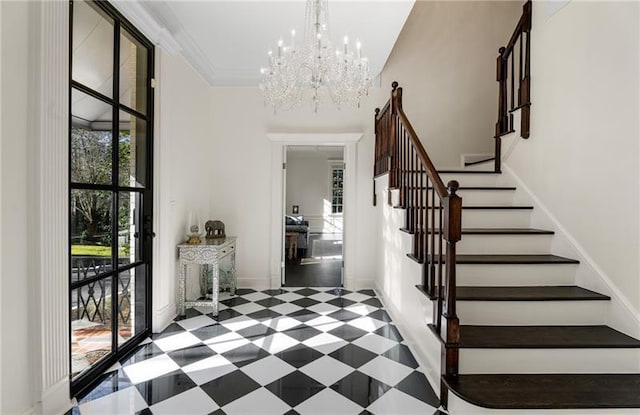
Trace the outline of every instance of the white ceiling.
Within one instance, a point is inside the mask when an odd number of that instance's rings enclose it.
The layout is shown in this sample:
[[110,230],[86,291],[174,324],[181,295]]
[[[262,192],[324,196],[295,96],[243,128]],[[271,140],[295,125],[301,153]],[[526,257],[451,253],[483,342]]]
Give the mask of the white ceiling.
[[[153,41],[170,52],[180,52],[211,85],[250,86],[257,85],[260,80],[259,69],[267,64],[267,50],[276,49],[279,38],[289,39],[291,28],[295,29],[302,37],[305,14],[305,0],[268,0],[162,1],[141,2],[121,1],[115,3],[116,7],[147,35]],[[412,8],[414,0],[329,0],[329,24],[334,44],[340,45],[344,36],[362,41],[363,54],[369,58],[372,75],[379,75]]]

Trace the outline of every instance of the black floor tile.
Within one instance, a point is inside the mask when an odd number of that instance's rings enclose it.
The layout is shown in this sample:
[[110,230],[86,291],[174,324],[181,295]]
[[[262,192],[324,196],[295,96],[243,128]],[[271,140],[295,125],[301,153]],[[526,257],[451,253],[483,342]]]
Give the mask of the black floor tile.
[[147,403],[148,405],[152,405],[179,394],[197,386],[183,371],[177,370],[161,377],[157,377],[145,382],[140,383],[135,386]]
[[242,314],[230,308],[223,310],[219,311],[218,316],[211,317],[216,321],[220,322],[237,317],[242,315]]
[[321,315],[310,310],[304,309],[291,313],[287,315],[287,316],[295,319],[303,323],[321,316]]
[[329,331],[327,333],[334,335],[347,341],[351,342],[369,333],[368,332],[353,326],[345,324]]
[[230,332],[230,330],[223,326],[218,324],[202,327],[190,332],[201,340],[205,341],[225,334]]
[[268,289],[270,290],[265,290],[261,292],[263,293],[271,296],[275,296],[286,293],[288,292],[286,290],[278,289]]
[[292,407],[296,406],[322,390],[325,388],[322,384],[301,372],[296,370],[288,375],[273,382],[265,387],[281,399]]
[[[341,309],[326,315],[329,317],[336,319],[336,320],[346,322],[362,317],[361,315],[347,310]],[[327,302],[330,303],[332,302]]]
[[76,397],[79,403],[87,402],[132,386],[131,382],[125,373],[121,369],[105,374],[101,375],[101,380],[99,380],[97,386],[89,391],[84,392]]
[[273,307],[286,302],[279,299],[271,297],[272,298],[267,298],[257,301],[254,302],[265,307]]
[[263,349],[251,343],[245,345],[229,351],[222,353],[222,357],[223,356],[237,366],[241,367],[254,362],[263,358],[269,355],[269,353]]
[[345,377],[330,387],[332,389],[363,407],[367,407],[379,398],[391,388],[390,386],[366,375],[359,371],[355,371]]
[[293,292],[300,295],[307,296],[313,295],[319,293],[317,290],[309,288],[304,288]]
[[436,394],[430,385],[424,374],[417,371],[414,371],[404,379],[397,385],[395,387],[399,390],[408,394],[436,408],[440,406],[440,401]]
[[241,397],[246,395],[259,388],[261,386],[242,371],[238,370],[201,385],[201,388],[221,407]]
[[348,344],[336,350],[329,354],[329,356],[356,369],[378,356],[376,354],[353,344]]
[[419,365],[410,350],[406,345],[399,344],[381,355],[388,358],[391,360],[401,363],[414,369],[416,369]]
[[386,325],[381,327],[373,332],[374,333],[387,338],[391,340],[399,342],[403,341],[403,339],[398,330],[392,325]]
[[252,326],[236,331],[236,333],[244,337],[250,341],[254,341],[259,338],[266,337],[277,332],[271,328],[266,326],[262,324],[257,324]]
[[365,289],[361,290],[359,290],[356,292],[366,295],[374,296],[376,295],[374,290],[372,289]]
[[259,321],[263,321],[270,320],[277,317],[281,316],[282,314],[273,311],[269,309],[264,309],[248,314],[247,313],[247,317]]
[[375,311],[368,314],[368,317],[374,318],[381,321],[386,322],[388,323],[392,321],[392,320],[388,313],[384,310],[380,309]]
[[[125,366],[141,362],[143,361],[159,355],[164,354],[164,351],[157,346],[153,343],[149,343],[139,347],[139,349],[132,355],[121,360],[122,366]],[[176,334],[177,332],[173,333]]]
[[235,298],[231,298],[220,301],[220,303],[221,303],[229,307],[233,307],[248,303],[250,302],[250,301],[242,297],[233,297]]
[[284,331],[283,333],[301,342],[302,342],[323,332],[315,328],[304,325],[300,326]]
[[236,294],[239,295],[245,295],[250,294],[256,292],[256,290],[247,288],[239,288],[237,289],[236,290]]
[[326,292],[326,293],[338,296],[341,296],[346,295],[352,293],[352,291],[347,290],[343,288],[337,287],[339,288],[332,288],[324,292]]
[[177,334],[180,332],[186,331],[183,327],[178,324],[174,322],[175,323],[172,323],[168,326],[160,333],[156,333],[152,334],[151,339],[156,340],[163,338],[168,337],[172,335]]
[[295,367],[299,368],[318,359],[319,358],[324,356],[324,354],[318,351],[303,344],[298,344],[281,352],[275,354],[275,356]]
[[366,304],[375,307],[379,308],[383,308],[384,307],[380,300],[376,298],[371,298],[361,302],[364,304]]
[[339,297],[340,298],[336,298],[329,301],[327,301],[327,303],[338,307],[347,307],[356,303],[356,302],[345,298]]
[[309,307],[314,305],[320,303],[319,301],[313,299],[307,298],[303,298],[290,302],[293,304],[297,305],[301,307]]
[[183,349],[173,351],[168,353],[169,357],[181,367],[183,367],[201,360],[212,356],[217,353],[204,344],[191,346]]

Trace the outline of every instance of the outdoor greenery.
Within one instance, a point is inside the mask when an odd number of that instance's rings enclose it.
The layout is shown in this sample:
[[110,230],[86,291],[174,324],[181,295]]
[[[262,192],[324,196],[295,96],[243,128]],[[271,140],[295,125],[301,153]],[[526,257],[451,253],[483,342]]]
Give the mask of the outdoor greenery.
[[[110,253],[112,205],[113,195],[111,191],[88,190],[72,189],[71,212],[73,243],[77,244],[74,249],[78,254],[99,255]],[[98,184],[112,184],[112,131],[95,131],[90,129],[74,127],[71,133],[71,180],[75,183]],[[122,130],[118,138],[119,170],[119,185],[129,185],[131,158],[131,140],[130,131]],[[118,211],[118,229],[128,230],[130,223],[130,197],[120,197]],[[94,249],[86,249],[91,245],[96,245]],[[101,248],[97,245],[108,245]]]

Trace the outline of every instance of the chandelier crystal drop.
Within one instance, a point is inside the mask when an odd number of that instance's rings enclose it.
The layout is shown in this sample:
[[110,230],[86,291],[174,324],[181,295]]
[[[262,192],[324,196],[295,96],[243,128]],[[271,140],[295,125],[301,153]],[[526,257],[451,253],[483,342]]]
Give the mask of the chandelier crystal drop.
[[268,51],[268,66],[261,69],[263,79],[260,85],[266,104],[273,107],[274,111],[278,109],[286,110],[294,108],[310,100],[316,113],[321,103],[331,101],[339,107],[343,105],[359,106],[361,98],[367,95],[372,82],[367,58],[362,56],[361,42],[357,41],[354,48],[350,46],[348,36],[344,37],[342,48],[334,49],[331,42],[328,21],[328,9],[327,0],[307,0],[304,38],[302,44],[296,44],[296,30],[291,31],[290,44],[286,45],[282,38],[277,45],[277,51]]

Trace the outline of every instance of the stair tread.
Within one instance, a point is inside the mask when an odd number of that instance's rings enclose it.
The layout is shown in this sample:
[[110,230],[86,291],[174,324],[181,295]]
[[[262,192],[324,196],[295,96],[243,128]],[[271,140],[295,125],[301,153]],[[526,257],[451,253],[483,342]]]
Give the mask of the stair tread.
[[490,326],[460,325],[460,348],[467,348],[596,348],[640,348],[640,340],[636,339],[607,326],[602,325],[592,326]]
[[[461,186],[457,189],[460,191],[477,191],[475,190],[482,191],[514,191],[518,189],[513,186]],[[406,188],[411,189],[426,189],[430,190],[434,188],[430,186],[406,186]]]
[[640,374],[470,374],[443,378],[450,390],[463,399],[478,406],[499,409],[575,409],[598,408],[640,408]]
[[456,289],[457,299],[461,301],[569,301],[592,300],[610,300],[608,296],[576,286],[502,286],[498,287],[486,286],[458,286]]
[[[463,205],[462,208],[464,210],[485,210],[497,209],[504,210],[531,210],[535,208],[533,206],[523,205]],[[422,206],[423,207],[410,207],[416,209],[430,209],[434,208],[439,210],[442,207],[438,206],[433,207],[431,206],[426,207]],[[408,208],[397,204],[394,208],[399,209],[408,209]]]
[[[554,234],[554,231],[531,228],[462,228],[462,234],[477,235],[550,235]],[[416,232],[406,228],[400,228],[401,231],[407,233],[412,234]],[[440,229],[435,229],[436,234],[440,233]],[[428,233],[432,232],[429,229]]]
[[[578,264],[580,261],[551,254],[535,254],[531,255],[517,254],[458,254],[456,257],[456,263],[459,264]],[[418,262],[424,262],[422,261],[417,261],[416,257],[410,254],[407,255]],[[439,263],[439,258],[436,255],[435,262]],[[443,262],[445,259],[443,256]]]
[[441,174],[459,174],[457,173],[464,174],[500,174],[502,173],[493,171],[471,170],[439,170],[438,173]]

